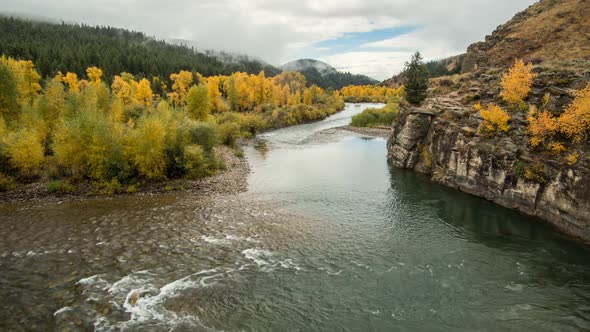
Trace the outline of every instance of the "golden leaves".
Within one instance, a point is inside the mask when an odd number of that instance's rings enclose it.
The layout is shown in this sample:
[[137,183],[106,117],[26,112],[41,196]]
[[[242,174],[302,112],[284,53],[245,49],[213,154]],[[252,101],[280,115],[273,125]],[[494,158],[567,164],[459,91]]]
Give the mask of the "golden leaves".
[[509,70],[509,72],[504,75],[501,80],[502,91],[500,95],[506,102],[513,104],[521,104],[531,90],[534,78],[537,75],[532,72],[533,68],[532,64],[526,64],[526,66],[522,60],[516,60],[514,65]]
[[497,105],[489,105],[484,108],[479,103],[474,106],[477,111],[479,111],[483,119],[483,121],[480,127],[480,131],[487,135],[493,135],[500,132],[508,132],[509,128],[509,121],[511,120],[511,116],[505,111]]

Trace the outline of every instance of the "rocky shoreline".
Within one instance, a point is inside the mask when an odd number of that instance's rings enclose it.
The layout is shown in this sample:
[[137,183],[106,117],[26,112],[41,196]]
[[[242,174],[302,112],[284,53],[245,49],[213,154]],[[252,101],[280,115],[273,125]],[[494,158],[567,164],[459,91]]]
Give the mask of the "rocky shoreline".
[[345,126],[342,126],[335,129],[339,129],[348,131],[368,136],[377,137],[388,138],[391,136],[393,128],[384,126],[372,127],[356,127],[349,125]]
[[225,164],[226,169],[212,176],[197,180],[177,179],[155,183],[145,184],[139,187],[136,193],[119,193],[112,195],[88,194],[92,191],[88,184],[77,187],[72,193],[50,193],[47,189],[47,181],[41,181],[26,185],[12,191],[0,192],[0,203],[49,202],[59,203],[74,201],[82,201],[92,199],[110,199],[128,196],[152,196],[172,192],[202,195],[233,195],[247,190],[247,179],[250,169],[247,159],[243,156],[237,156],[234,150],[225,146],[215,147],[215,155]]

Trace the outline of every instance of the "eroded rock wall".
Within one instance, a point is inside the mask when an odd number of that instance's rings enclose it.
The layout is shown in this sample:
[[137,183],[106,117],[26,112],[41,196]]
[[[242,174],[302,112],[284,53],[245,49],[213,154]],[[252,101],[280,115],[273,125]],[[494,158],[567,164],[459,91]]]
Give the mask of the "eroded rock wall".
[[[590,243],[590,161],[587,154],[583,154],[575,165],[567,165],[562,158],[552,157],[547,154],[531,150],[528,144],[526,114],[513,115],[510,133],[486,138],[477,132],[482,119],[479,114],[455,92],[447,96],[430,98],[419,108],[403,107],[388,144],[388,155],[392,164],[397,167],[412,169],[430,176],[433,181],[492,201],[500,205],[542,218],[569,234]],[[542,179],[528,181],[522,174],[523,165],[539,167],[542,171]]]

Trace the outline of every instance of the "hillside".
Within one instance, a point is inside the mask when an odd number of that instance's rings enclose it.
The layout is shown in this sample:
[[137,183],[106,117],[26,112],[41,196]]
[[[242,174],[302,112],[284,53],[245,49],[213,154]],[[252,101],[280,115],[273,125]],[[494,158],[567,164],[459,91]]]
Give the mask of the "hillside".
[[303,74],[306,78],[308,84],[315,84],[325,89],[330,88],[337,90],[349,85],[370,85],[378,83],[378,81],[367,76],[363,75],[357,75],[349,73],[343,73],[338,71],[333,67],[326,63],[317,60],[309,59],[300,59],[282,65],[281,68],[286,71],[297,71]]
[[590,21],[587,17],[590,13],[590,1],[584,0],[543,0],[533,5],[524,11],[519,13],[511,20],[497,28],[485,41],[473,44],[468,49],[463,66],[463,72],[468,72],[481,67],[507,67],[517,58],[523,58],[526,62],[559,64],[565,62],[576,60],[590,60]]
[[[395,166],[412,169],[427,175],[434,181],[546,220],[562,231],[585,241],[590,242],[590,148],[590,110],[587,106],[590,98],[590,42],[590,24],[584,17],[590,12],[590,2],[575,0],[541,0],[500,27],[484,41],[470,46],[463,62],[463,74],[431,79],[427,98],[419,107],[406,105],[402,108],[388,145],[389,158]],[[535,64],[530,66],[522,65],[530,75],[518,75],[506,80],[516,57]],[[501,94],[511,87],[526,90],[514,103]],[[502,80],[509,83],[502,87]]]
[[[434,78],[461,73],[462,69],[463,60],[465,55],[463,54],[442,59],[429,61],[425,63],[430,78]],[[381,86],[392,87],[398,87],[404,84],[405,76],[404,71],[380,83]]]
[[148,37],[142,33],[110,27],[97,27],[73,24],[59,24],[29,21],[10,17],[0,17],[0,54],[20,59],[33,60],[42,76],[52,76],[58,71],[70,71],[84,77],[86,67],[95,66],[102,68],[107,81],[114,75],[124,71],[135,75],[167,77],[171,74],[182,69],[198,72],[206,76],[220,74],[229,74],[238,71],[256,74],[263,69],[269,77],[275,75],[279,70],[264,63],[248,59],[232,57],[232,61],[227,61],[227,57],[220,59],[214,54],[208,55],[182,45],[175,45]]

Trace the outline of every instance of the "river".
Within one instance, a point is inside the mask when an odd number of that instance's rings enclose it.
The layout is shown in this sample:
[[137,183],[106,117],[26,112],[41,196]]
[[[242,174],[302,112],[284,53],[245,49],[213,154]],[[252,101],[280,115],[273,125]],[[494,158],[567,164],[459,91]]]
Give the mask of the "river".
[[386,161],[386,140],[332,129],[349,123],[350,117],[372,104],[347,104],[345,110],[323,121],[274,131],[259,136],[245,152],[251,167],[248,191],[240,195],[203,197],[180,193],[148,197],[131,197],[58,203],[0,204],[0,330],[195,331],[398,331],[500,330],[573,331],[590,329],[590,250],[561,236],[541,221],[433,183],[416,173],[391,168]]

